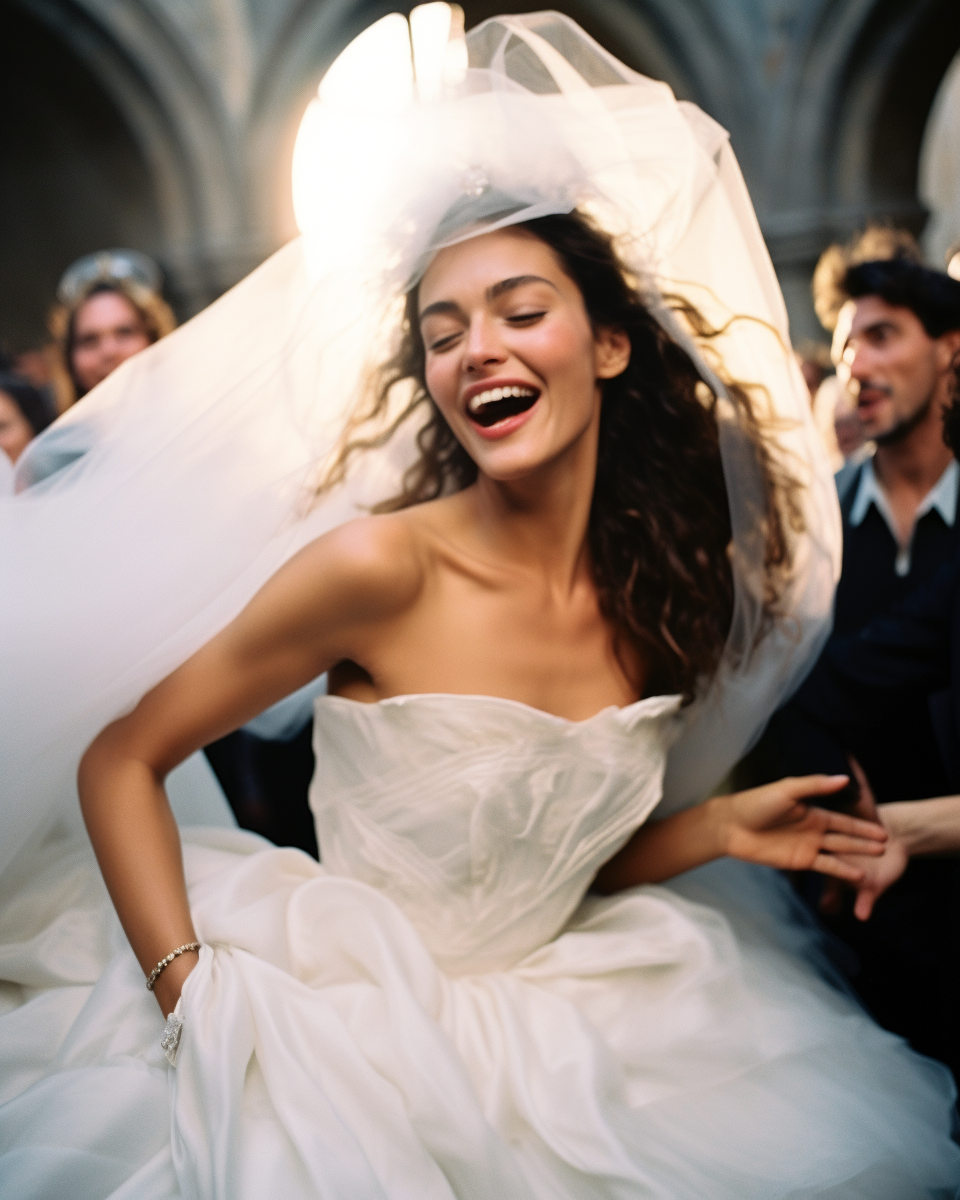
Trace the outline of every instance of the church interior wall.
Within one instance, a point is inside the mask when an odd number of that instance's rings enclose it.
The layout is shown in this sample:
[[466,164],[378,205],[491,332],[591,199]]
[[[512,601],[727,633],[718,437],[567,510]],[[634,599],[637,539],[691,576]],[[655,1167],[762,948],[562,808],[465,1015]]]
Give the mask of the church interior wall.
[[[0,202],[0,337],[20,343],[42,337],[43,313],[61,270],[77,255],[110,245],[128,245],[156,256],[166,271],[169,295],[182,318],[208,303],[294,234],[288,169],[299,119],[325,67],[364,25],[398,6],[378,0],[0,0],[0,39],[16,48],[1,84],[0,162],[6,183]],[[620,58],[702,106],[729,130],[787,299],[796,337],[822,336],[809,303],[809,277],[820,250],[872,218],[888,218],[920,231],[927,217],[916,190],[920,146],[937,88],[960,44],[960,9],[955,0],[566,0],[550,5],[570,14]],[[528,10],[529,3],[465,0],[467,26],[497,12]]]

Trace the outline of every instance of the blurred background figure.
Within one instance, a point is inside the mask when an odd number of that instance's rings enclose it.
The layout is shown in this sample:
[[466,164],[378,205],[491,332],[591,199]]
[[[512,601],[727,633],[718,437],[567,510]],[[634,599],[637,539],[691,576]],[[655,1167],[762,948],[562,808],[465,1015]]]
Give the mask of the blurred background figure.
[[843,467],[845,455],[838,443],[835,419],[837,404],[837,381],[830,346],[824,343],[805,338],[796,347],[795,354],[810,396],[811,409],[816,427],[822,439],[835,472]]
[[115,249],[88,254],[74,262],[63,275],[57,289],[57,303],[50,312],[49,323],[57,352],[54,381],[58,411],[64,411],[131,357],[176,328],[173,312],[161,296],[162,274],[155,261],[135,250]]
[[[849,366],[843,360],[855,308],[845,285],[847,274],[852,267],[865,262],[894,259],[919,264],[923,263],[923,253],[914,235],[907,230],[872,222],[863,231],[856,233],[847,244],[832,244],[820,256],[813,274],[812,291],[815,312],[822,325],[832,336],[830,355],[837,372],[827,380],[814,405],[815,419],[824,436],[838,471],[846,465],[855,468],[873,453],[874,448],[858,416],[855,389],[850,386]],[[833,426],[835,450],[828,431]]]
[[824,343],[805,338],[795,348],[796,358],[813,403],[819,389],[824,380],[834,372],[835,368],[830,355],[830,347]]
[[[838,308],[833,355],[856,403],[856,418],[874,444],[874,455],[844,468],[837,479],[843,526],[843,564],[835,602],[834,630],[817,668],[795,697],[773,718],[765,743],[775,753],[769,774],[844,771],[848,749],[856,754],[881,806],[939,798],[955,791],[956,778],[943,734],[957,723],[952,678],[941,678],[947,664],[952,590],[945,600],[944,634],[933,652],[933,668],[920,682],[910,643],[931,624],[896,625],[897,601],[907,609],[942,566],[956,571],[960,546],[957,508],[960,467],[954,457],[960,351],[960,281],[922,265],[913,254],[853,262],[833,283],[830,298]],[[855,952],[854,984],[874,1016],[886,1027],[908,1038],[916,1049],[947,1062],[960,1081],[960,1035],[954,1013],[960,984],[960,863],[955,859],[917,858],[880,899],[865,925],[845,902],[824,917],[830,929]],[[857,695],[834,687],[833,660],[860,653],[886,636],[889,662],[900,665],[896,671],[869,661],[857,678],[865,685]],[[842,716],[834,729],[821,726],[828,708]]]
[[8,370],[0,370],[0,448],[12,465],[16,462],[30,441],[53,421],[55,414],[52,404],[42,390],[21,375]]

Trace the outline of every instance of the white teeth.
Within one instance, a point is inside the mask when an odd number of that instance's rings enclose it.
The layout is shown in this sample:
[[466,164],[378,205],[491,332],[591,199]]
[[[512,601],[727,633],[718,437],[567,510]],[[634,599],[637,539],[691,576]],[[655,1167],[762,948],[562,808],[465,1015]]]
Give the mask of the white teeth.
[[468,403],[468,411],[475,414],[485,405],[510,397],[536,397],[536,390],[512,385],[505,387],[494,387],[472,397]]

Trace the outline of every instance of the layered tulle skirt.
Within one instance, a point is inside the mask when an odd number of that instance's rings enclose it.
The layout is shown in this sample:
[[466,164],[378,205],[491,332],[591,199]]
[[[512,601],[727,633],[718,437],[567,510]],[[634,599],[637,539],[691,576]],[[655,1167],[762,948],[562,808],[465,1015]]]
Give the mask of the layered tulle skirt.
[[960,1188],[960,1151],[951,1139],[954,1094],[948,1072],[877,1027],[834,979],[817,931],[775,873],[722,862],[664,887],[641,888],[610,899],[588,897],[562,934],[508,970],[453,978],[442,973],[397,905],[364,884],[331,874],[297,851],[276,849],[238,830],[186,831],[185,858],[195,921],[205,947],[183,995],[184,1032],[176,1069],[169,1066],[159,1044],[164,1021],[123,936],[87,845],[51,842],[15,893],[4,897],[0,920],[4,1013],[0,1021],[0,1194],[22,1200],[174,1197],[432,1200],[459,1198],[741,1200],[803,1197],[884,1200],[955,1196]]

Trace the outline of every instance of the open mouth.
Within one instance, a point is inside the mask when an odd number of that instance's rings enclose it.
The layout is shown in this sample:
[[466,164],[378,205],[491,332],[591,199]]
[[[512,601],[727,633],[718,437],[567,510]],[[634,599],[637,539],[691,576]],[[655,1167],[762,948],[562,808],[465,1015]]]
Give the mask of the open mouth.
[[868,408],[876,405],[888,398],[888,391],[879,387],[867,387],[861,386],[858,397],[857,404],[858,408]]
[[535,388],[512,385],[503,387],[494,387],[471,397],[467,405],[467,414],[472,421],[486,429],[500,422],[528,411],[536,402],[539,397],[539,391]]

